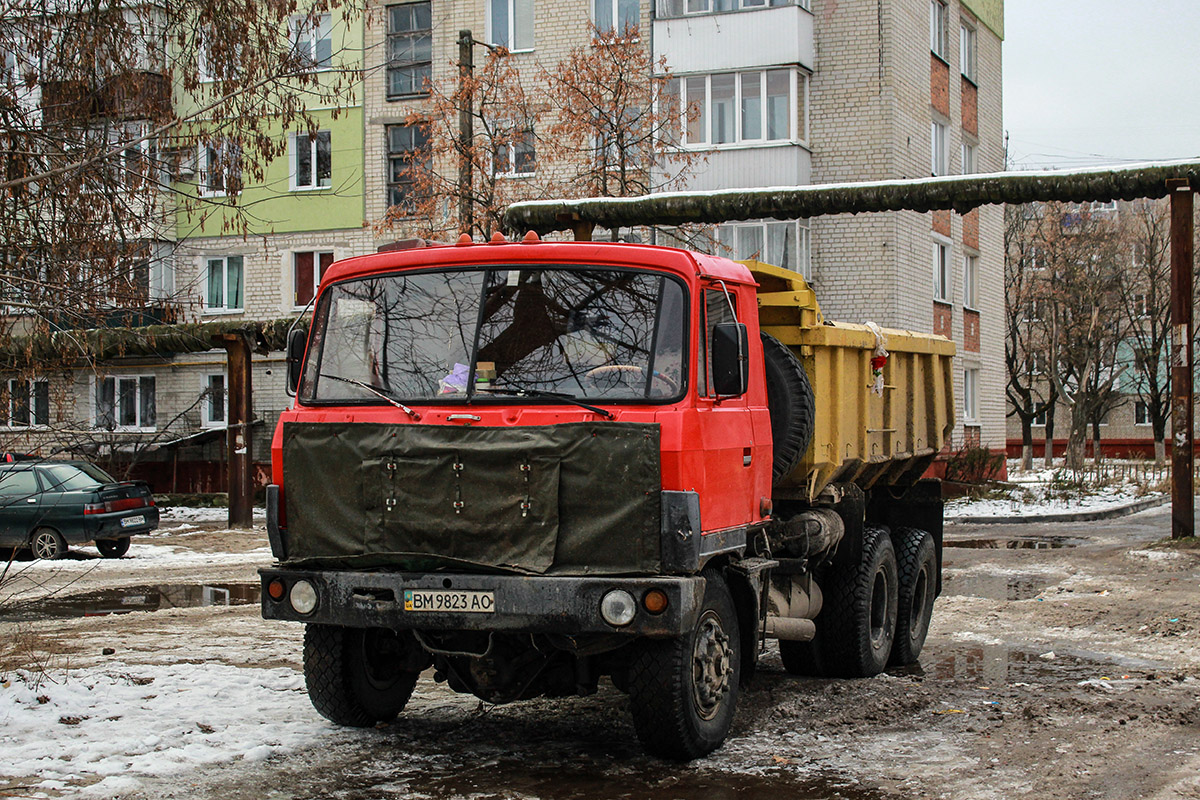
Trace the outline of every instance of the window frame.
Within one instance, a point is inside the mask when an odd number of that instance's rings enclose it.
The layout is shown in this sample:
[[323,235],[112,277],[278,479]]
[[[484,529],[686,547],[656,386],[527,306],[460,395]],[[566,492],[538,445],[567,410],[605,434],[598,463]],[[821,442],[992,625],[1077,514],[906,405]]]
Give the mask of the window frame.
[[930,0],[930,24],[929,33],[931,53],[943,61],[947,61],[947,34],[949,11],[948,3],[944,0]]
[[1137,399],[1134,404],[1134,425],[1137,427],[1150,427],[1152,422],[1149,410],[1149,403],[1142,399]]
[[978,312],[978,271],[979,255],[971,252],[964,252],[962,261],[963,267],[963,305],[964,309]]
[[933,271],[933,301],[939,303],[950,304],[952,300],[952,277],[950,271],[951,241],[939,235],[935,235],[932,240],[931,263]]
[[[660,19],[674,19],[707,14],[736,13],[761,10],[776,7],[797,6],[807,11],[811,11],[811,0],[730,0],[734,8],[714,9],[711,0],[658,0],[656,7],[656,16]],[[704,7],[691,8],[693,4]],[[672,4],[677,6],[677,10],[672,8]]]
[[[487,38],[489,44],[505,48],[510,53],[521,53],[534,52],[536,45],[536,5],[535,0],[488,0],[485,10]],[[526,48],[515,46],[518,32],[517,12],[518,4],[528,3],[529,7],[528,13],[530,28],[528,32],[529,44]],[[505,20],[507,27],[504,43],[498,40],[496,28],[495,10],[501,2],[506,8],[506,15]]]
[[[532,126],[524,126],[518,134],[515,126],[505,131],[502,137],[504,141],[497,147],[492,160],[493,176],[500,178],[528,178],[534,176],[537,170],[537,136]],[[528,165],[529,169],[517,169],[522,163]],[[530,158],[522,159],[519,155],[527,152]],[[507,169],[501,167],[507,165]]]
[[[405,217],[415,216],[418,212],[419,194],[416,190],[415,180],[411,177],[405,181],[395,181],[394,161],[398,159],[407,160],[409,172],[413,171],[413,165],[420,160],[427,169],[430,165],[429,136],[422,124],[398,123],[384,126],[386,167],[387,208],[403,207]],[[392,132],[397,129],[404,129],[412,131],[411,138],[414,146],[403,150],[392,150]],[[393,202],[395,190],[403,186],[408,186],[409,192],[407,198],[408,202]],[[417,140],[423,137],[424,142],[420,145]]]
[[977,28],[960,19],[960,74],[974,85],[978,85],[977,73],[978,51]]
[[[417,2],[395,3],[385,6],[387,16],[386,51],[387,58],[385,79],[386,83],[386,95],[389,100],[394,100],[414,97],[427,96],[429,92],[428,88],[432,80],[432,0],[417,0]],[[399,31],[392,30],[392,9],[404,6],[424,6],[429,9],[430,27]],[[430,60],[401,61],[392,58],[393,49],[392,42],[404,38],[418,40],[427,36],[429,41]],[[409,92],[393,92],[392,70],[413,69],[422,71],[424,75],[423,88]]]
[[[621,24],[620,17],[623,0],[593,0],[590,4],[589,19],[596,30],[603,34],[611,33],[621,39],[630,26]],[[613,22],[612,27],[608,28],[601,27],[598,18],[597,8],[602,5],[607,5]],[[639,32],[637,36],[630,38],[635,42],[640,35],[641,19],[641,3],[634,0],[635,16],[632,27],[635,31]]]
[[[762,245],[760,252],[761,260],[772,265],[785,267],[801,274],[806,280],[811,282],[811,227],[808,220],[763,220],[722,223],[714,231],[722,254],[734,260],[754,257],[749,255],[743,255],[736,246],[732,247],[722,240],[722,232],[739,232],[744,229],[760,228]],[[771,249],[771,226],[793,226],[795,250],[795,266],[789,266],[779,263],[783,259],[777,259]]]
[[[2,409],[4,418],[2,425],[8,429],[19,430],[37,430],[49,427],[51,414],[50,403],[49,380],[45,378],[26,378],[17,377],[7,379],[4,385],[5,395],[5,408]],[[27,421],[17,422],[18,411],[22,411]],[[39,414],[39,406],[44,402],[44,414]],[[24,392],[20,392],[20,384],[25,384]],[[22,398],[25,405],[20,405]]]
[[[197,192],[199,197],[214,198],[239,195],[243,187],[241,180],[241,154],[240,147],[232,141],[227,139],[201,142],[197,146]],[[212,189],[210,178],[216,174],[222,176],[221,189]],[[231,177],[235,177],[233,191],[229,187]]]
[[1034,413],[1031,422],[1031,427],[1045,427],[1047,423],[1047,404],[1039,401],[1034,403]]
[[[245,309],[246,259],[244,255],[215,255],[203,257],[204,269],[204,298],[203,313],[210,314],[221,314],[244,313]],[[229,305],[229,259],[236,259],[240,260],[238,296],[240,303],[237,307]],[[221,270],[222,278],[221,289],[222,305],[210,305],[211,271],[213,267],[213,262],[221,261]]]
[[948,150],[949,134],[949,125],[936,118],[931,121],[931,176],[936,177],[947,176],[949,172],[949,154]]
[[[92,382],[92,424],[94,429],[118,432],[152,431],[157,430],[157,396],[156,375],[147,373],[126,374],[122,373],[93,377]],[[131,425],[121,423],[121,399],[120,382],[132,382],[134,386],[134,405],[135,423]],[[99,394],[101,386],[111,381],[113,385],[112,427],[107,427],[101,424]],[[151,406],[155,418],[146,425],[145,414],[144,389],[148,382],[152,392]]]
[[[315,249],[290,251],[293,310],[301,310],[307,307],[315,297],[322,278],[324,274],[336,259],[336,252],[331,249]],[[296,258],[304,254],[312,255],[312,297],[301,302],[299,291],[299,265]],[[323,263],[325,256],[328,256],[328,263]]]
[[[809,73],[794,65],[785,65],[746,70],[731,70],[708,73],[692,73],[672,78],[665,94],[679,99],[678,146],[684,149],[718,150],[796,144],[807,146],[809,141]],[[713,77],[733,75],[731,141],[714,143],[715,118],[713,100]],[[786,120],[789,128],[782,137],[768,138],[770,120],[767,85],[768,73],[785,72],[788,77]],[[744,114],[746,76],[757,75],[759,91],[759,136],[752,138],[744,136],[746,118]],[[703,97],[700,115],[694,120],[689,119],[688,109],[692,104],[689,92],[689,82],[703,79]],[[703,127],[703,140],[691,141],[689,129],[698,124]]]
[[979,410],[978,406],[979,396],[979,367],[963,367],[963,424],[979,423]]
[[961,143],[961,175],[974,174],[978,172],[978,145],[964,138]]
[[[311,133],[289,133],[289,190],[294,192],[327,190],[332,187],[333,152],[331,130],[322,130]],[[300,179],[299,159],[306,142],[309,159],[309,169],[311,184],[301,184]],[[324,184],[320,183],[320,154],[322,137],[328,144],[326,145],[328,176]]]
[[[333,69],[332,15],[327,12],[314,14],[295,14],[289,17],[288,35],[291,49],[302,61],[305,72],[323,72]],[[320,58],[320,41],[326,41],[329,51],[325,59]],[[302,42],[307,42],[309,52],[301,53]]]
[[[228,376],[223,372],[209,373],[205,375],[204,399],[201,423],[204,428],[223,428],[228,426]],[[217,378],[221,379],[220,399],[219,406],[222,419],[213,420],[213,411],[217,409],[217,394],[212,382]]]

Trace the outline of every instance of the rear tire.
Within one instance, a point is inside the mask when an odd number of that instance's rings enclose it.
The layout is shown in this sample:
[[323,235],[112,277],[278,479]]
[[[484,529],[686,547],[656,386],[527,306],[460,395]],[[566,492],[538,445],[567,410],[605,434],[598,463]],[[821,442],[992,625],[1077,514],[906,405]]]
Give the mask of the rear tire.
[[803,676],[818,676],[822,674],[821,666],[816,641],[799,641],[779,640],[779,649],[784,668],[789,674]]
[[703,602],[695,629],[684,635],[664,640],[647,639],[638,644],[629,667],[630,706],[637,735],[646,751],[659,757],[686,761],[708,754],[722,745],[731,727],[738,699],[741,661],[740,633],[736,610],[727,583],[716,570],[707,570],[703,574],[706,582]]
[[123,537],[115,539],[99,539],[95,541],[96,548],[102,556],[106,558],[119,558],[128,552],[130,545],[130,537]]
[[818,648],[820,665],[824,674],[830,677],[869,677],[881,673],[888,664],[895,638],[898,602],[898,580],[895,550],[887,529],[880,527],[868,527],[864,531],[861,561],[855,567],[831,570],[829,574],[829,588],[822,611],[818,618]]
[[403,670],[406,642],[390,630],[346,628],[308,623],[305,632],[303,656],[306,686],[312,704],[320,714],[336,724],[357,727],[370,727],[379,722],[390,722],[404,709],[420,673]]
[[58,532],[50,528],[39,528],[31,535],[30,546],[35,559],[50,560],[62,559],[66,554],[68,549],[66,541]]
[[918,660],[930,626],[937,583],[936,549],[933,536],[924,530],[909,528],[899,528],[892,534],[897,555],[899,587],[896,633],[889,664],[899,666],[915,664]]

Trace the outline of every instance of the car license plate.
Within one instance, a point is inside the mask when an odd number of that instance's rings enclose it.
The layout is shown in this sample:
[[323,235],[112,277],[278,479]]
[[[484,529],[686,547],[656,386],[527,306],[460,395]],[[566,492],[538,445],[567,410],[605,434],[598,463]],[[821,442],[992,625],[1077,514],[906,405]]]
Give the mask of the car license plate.
[[421,590],[404,590],[404,611],[409,612],[493,613],[494,613],[494,593],[489,591]]
[[137,515],[135,516],[128,517],[120,519],[120,524],[122,528],[145,524],[145,515]]

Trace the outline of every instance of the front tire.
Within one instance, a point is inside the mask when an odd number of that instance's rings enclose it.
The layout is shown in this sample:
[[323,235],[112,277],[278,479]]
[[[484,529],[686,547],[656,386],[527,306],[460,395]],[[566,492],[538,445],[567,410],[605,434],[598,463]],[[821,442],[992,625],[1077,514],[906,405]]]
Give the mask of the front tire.
[[303,655],[306,686],[312,704],[320,714],[334,723],[354,727],[370,727],[380,722],[390,722],[402,711],[412,693],[419,673],[402,669],[408,644],[393,631],[380,629],[358,629],[308,623],[305,632]]
[[30,545],[34,558],[48,560],[62,559],[66,554],[68,549],[65,539],[56,531],[50,528],[40,528],[35,530],[30,540]]
[[724,578],[715,570],[706,570],[704,599],[695,628],[689,633],[666,640],[646,640],[638,644],[629,668],[630,703],[635,729],[644,749],[653,755],[676,760],[689,760],[708,754],[723,744],[732,725],[739,692],[741,654],[739,625],[733,600]]
[[930,626],[937,583],[936,547],[932,535],[924,530],[912,528],[899,528],[892,534],[897,553],[899,588],[896,632],[890,660],[891,665],[903,666],[917,663]]
[[102,556],[106,558],[119,558],[128,552],[130,545],[130,537],[123,537],[115,539],[99,539],[95,541],[96,548]]

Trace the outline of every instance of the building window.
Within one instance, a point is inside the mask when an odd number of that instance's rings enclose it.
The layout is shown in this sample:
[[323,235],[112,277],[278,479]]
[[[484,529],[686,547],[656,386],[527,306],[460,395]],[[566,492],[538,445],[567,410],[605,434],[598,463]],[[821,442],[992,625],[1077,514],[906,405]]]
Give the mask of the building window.
[[949,270],[949,244],[940,240],[935,240],[932,245],[933,279],[934,301],[949,302],[950,275]]
[[978,418],[978,369],[972,368],[963,370],[963,412],[964,422],[976,422]]
[[[807,75],[792,69],[774,69],[749,72],[690,76],[672,80],[666,90],[668,96],[679,97],[682,89],[683,97],[680,111],[684,145],[719,145],[758,141],[807,140],[806,103]],[[686,113],[690,108],[699,112],[694,118]]]
[[961,147],[962,159],[962,174],[972,174],[978,172],[977,163],[977,146],[964,140]]
[[501,137],[504,141],[497,145],[494,155],[493,168],[496,175],[512,176],[531,175],[536,171],[536,158],[535,135],[533,129],[524,129],[519,133],[509,132]]
[[690,14],[747,10],[754,10],[763,8],[795,5],[806,9],[810,9],[810,0],[659,0],[657,7],[657,16],[661,18],[675,18]]
[[330,251],[305,251],[293,253],[294,301],[293,306],[298,307],[305,307],[311,302],[323,276],[334,260],[334,253]]
[[203,407],[203,424],[207,427],[222,427],[226,425],[227,383],[225,374],[210,374],[206,378]]
[[640,0],[593,0],[593,21],[597,30],[602,33],[614,32],[619,36],[636,33],[640,20]]
[[332,66],[331,16],[327,14],[293,16],[290,21],[290,34],[293,52],[303,68],[310,71],[328,69]]
[[719,224],[716,232],[722,255],[739,260],[755,259],[800,273],[810,281],[810,231],[807,220],[780,222],[771,221]]
[[491,43],[512,51],[521,51],[532,50],[534,46],[534,0],[488,0],[489,10],[488,18],[489,36]]
[[947,58],[946,45],[946,38],[948,10],[946,0],[930,0],[930,49],[937,56],[943,60]]
[[432,30],[430,1],[388,6],[388,97],[394,98],[427,93],[432,74]]
[[1047,407],[1045,403],[1041,402],[1037,402],[1034,406],[1034,414],[1031,423],[1032,426],[1045,426],[1047,421]]
[[111,376],[97,379],[95,398],[96,407],[95,424],[97,428],[108,430],[121,429],[153,429],[156,424],[156,389],[154,376]]
[[328,188],[331,184],[331,132],[322,131],[315,134],[293,134],[290,138],[292,152],[291,189],[296,190]]
[[949,171],[947,141],[947,126],[935,120],[931,124],[931,176],[942,176],[947,175]]
[[408,213],[415,212],[418,197],[420,172],[428,168],[429,156],[428,131],[422,125],[388,125],[386,129],[389,165],[388,182],[388,206],[398,207]]
[[227,140],[202,143],[199,147],[198,159],[199,177],[199,195],[209,197],[237,194],[241,189],[241,150],[239,146]]
[[965,254],[963,258],[963,302],[964,308],[977,309],[977,287],[978,255]]
[[6,382],[6,397],[0,407],[0,411],[4,416],[4,423],[9,427],[47,426],[50,422],[49,401],[49,382],[44,380],[11,379]]
[[1135,425],[1144,426],[1150,425],[1151,421],[1149,411],[1149,406],[1144,400],[1139,400],[1135,402],[1134,411]]
[[206,258],[207,277],[206,310],[215,312],[240,311],[243,307],[243,256],[238,256]]
[[976,74],[977,64],[976,44],[977,40],[975,28],[963,23],[960,27],[960,69],[963,76],[973,83],[978,83]]

